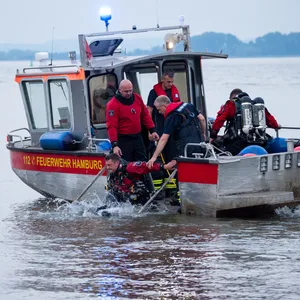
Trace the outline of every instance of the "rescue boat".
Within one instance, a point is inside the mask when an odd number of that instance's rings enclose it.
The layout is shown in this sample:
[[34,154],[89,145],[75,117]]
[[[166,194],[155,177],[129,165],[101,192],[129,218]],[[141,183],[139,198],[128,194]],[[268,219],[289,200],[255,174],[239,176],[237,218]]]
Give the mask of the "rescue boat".
[[[25,68],[16,72],[15,81],[19,84],[29,128],[20,128],[7,133],[7,148],[10,152],[11,166],[16,175],[27,185],[46,197],[65,199],[74,202],[105,165],[105,154],[111,149],[107,136],[105,120],[105,106],[114,94],[120,81],[125,78],[132,81],[135,92],[141,95],[149,93],[149,86],[144,86],[143,81],[152,81],[152,86],[158,81],[165,69],[175,70],[175,85],[179,88],[182,99],[188,99],[208,118],[207,114],[201,63],[203,59],[227,59],[227,54],[203,52],[192,52],[190,40],[190,28],[188,25],[161,27],[89,34],[82,34],[78,36],[80,54],[80,61],[76,62],[76,52],[70,52],[71,64],[55,65],[47,63],[47,53],[38,53],[35,59],[40,61],[40,65]],[[234,214],[241,217],[246,211],[255,216],[263,207],[274,208],[284,205],[296,205],[300,199],[300,152],[280,148],[276,153],[252,156],[231,156],[218,154],[211,144],[203,143],[199,145],[207,150],[204,156],[196,152],[193,158],[185,156],[178,158],[178,179],[182,212],[204,216],[226,216]],[[160,54],[137,57],[120,55],[119,48],[125,35],[158,31],[166,31],[166,49]],[[106,173],[104,172],[90,189],[101,197],[105,197]],[[173,52],[170,48],[177,42],[183,43],[183,51]]]

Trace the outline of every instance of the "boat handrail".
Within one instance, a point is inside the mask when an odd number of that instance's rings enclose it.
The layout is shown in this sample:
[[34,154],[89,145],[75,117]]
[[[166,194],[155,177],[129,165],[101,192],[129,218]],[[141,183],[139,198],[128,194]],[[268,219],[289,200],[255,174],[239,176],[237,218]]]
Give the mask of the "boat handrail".
[[[71,68],[75,68],[77,69],[73,71],[63,72],[64,74],[68,74],[79,73],[79,66],[77,65],[71,64],[73,65],[51,65],[43,66],[27,67],[23,68],[23,73],[29,73],[25,71],[40,70],[52,70],[48,72],[50,72],[53,73],[55,69]],[[18,74],[18,69],[17,72]],[[44,71],[43,74],[45,73]]]
[[[30,132],[28,128],[21,128],[10,131],[7,135],[7,140],[8,144],[14,144],[16,142],[20,142],[23,149],[24,147],[24,141],[29,141],[31,140],[31,136]],[[23,130],[24,130],[28,132],[30,136],[28,137],[22,137],[21,135],[13,134],[11,133],[20,131]],[[14,142],[13,139],[14,137],[18,139],[18,140]]]
[[19,140],[16,141],[8,140],[9,145],[10,144],[14,144],[18,142],[20,142],[23,149],[25,147],[24,142],[25,141],[29,141],[32,139],[28,137],[22,138],[22,136],[18,135],[9,135],[9,137],[15,137],[19,139]]
[[207,150],[204,156],[203,153],[194,153],[192,154],[196,157],[194,158],[201,158],[203,155],[203,158],[206,158],[208,150],[208,148],[207,147],[205,142],[201,142],[199,143],[188,143],[185,145],[184,152],[184,157],[188,157],[187,154],[187,149],[191,146],[196,146],[204,148],[206,148]]
[[8,134],[9,136],[12,132],[16,132],[21,130],[25,130],[26,131],[31,135],[29,129],[24,127],[22,128],[15,129],[9,132]]
[[[209,143],[202,142],[200,143],[188,143],[185,145],[184,152],[184,157],[188,157],[187,154],[187,150],[189,146],[198,146],[204,148],[206,148],[206,150],[205,154],[201,153],[194,153],[192,154],[196,157],[194,158],[209,158],[213,157],[215,160],[219,160],[220,157],[225,156],[232,156],[230,152],[225,152],[220,149]],[[218,154],[216,154],[215,150],[219,151],[218,152]]]
[[91,37],[104,36],[126,34],[132,34],[148,32],[155,31],[163,31],[174,30],[178,29],[187,30],[189,29],[189,25],[177,25],[175,26],[170,26],[156,27],[152,27],[140,29],[121,30],[119,31],[111,31],[96,33],[84,34],[85,37]]
[[272,128],[275,130],[276,134],[276,138],[280,137],[279,136],[279,130],[285,129],[292,130],[300,130],[300,127],[290,126],[282,126],[279,128]]
[[86,42],[87,44],[86,38],[107,36],[131,34],[143,33],[156,31],[169,31],[179,29],[181,29],[182,33],[180,34],[184,43],[184,51],[191,51],[190,29],[189,25],[179,25],[175,26],[171,26],[159,27],[159,26],[151,28],[137,29],[133,27],[131,30],[111,31],[96,33],[84,34],[80,34],[78,35],[79,47],[81,62],[81,66],[86,67],[90,67],[90,61],[87,56],[86,49]]
[[95,141],[103,142],[106,141],[110,142],[110,140],[108,139],[92,138],[90,138],[90,140]]
[[87,134],[84,134],[82,139],[80,140],[74,140],[76,139],[72,140],[73,145],[74,144],[80,144],[87,138]]
[[[21,143],[23,149],[24,147],[23,138],[21,136],[17,135],[13,135],[9,134],[8,136],[10,137],[14,137],[19,138],[19,139]],[[10,140],[9,138],[8,143],[11,144],[13,143],[10,142],[13,142],[14,145],[15,142],[18,142],[18,140],[14,142],[12,141],[14,140]]]
[[96,142],[105,142],[105,141],[110,143],[110,140],[106,138],[105,139],[90,137],[88,139],[89,142],[87,147],[85,148],[89,151],[91,151],[91,150],[96,148],[95,143]]

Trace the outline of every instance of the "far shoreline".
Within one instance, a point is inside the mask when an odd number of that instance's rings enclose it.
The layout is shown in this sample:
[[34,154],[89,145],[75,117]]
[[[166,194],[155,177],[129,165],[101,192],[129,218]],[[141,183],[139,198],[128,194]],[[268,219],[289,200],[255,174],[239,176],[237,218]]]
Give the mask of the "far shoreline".
[[[278,56],[274,55],[262,56],[231,56],[229,54],[227,59],[258,59],[277,58],[300,58],[300,55],[297,56],[293,55],[292,56],[288,55],[282,55]],[[27,58],[25,59],[0,59],[0,62],[25,62],[33,62],[36,60],[33,58]],[[56,59],[54,56],[53,61],[69,61],[69,59],[68,58],[64,59]],[[137,55],[141,57],[148,55]],[[76,61],[80,62],[80,58]],[[227,53],[222,53],[225,54]],[[205,53],[204,51],[203,53]],[[129,54],[128,56],[130,56]]]

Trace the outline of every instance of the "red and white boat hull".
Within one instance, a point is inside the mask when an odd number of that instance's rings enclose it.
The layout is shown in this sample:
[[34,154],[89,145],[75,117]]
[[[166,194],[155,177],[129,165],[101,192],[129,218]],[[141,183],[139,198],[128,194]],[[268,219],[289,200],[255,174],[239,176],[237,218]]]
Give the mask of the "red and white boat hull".
[[185,158],[179,159],[178,166],[178,177],[182,209],[183,212],[206,216],[217,216],[227,211],[241,209],[257,207],[265,205],[280,206],[291,203],[300,204],[300,152],[288,152],[282,153],[243,158],[244,157],[227,157],[219,160],[207,159],[198,160]]
[[[46,196],[50,196],[70,200],[75,200],[85,188],[94,178],[105,165],[104,156],[88,154],[82,155],[78,154],[66,154],[56,153],[58,154],[36,151],[38,152],[26,151],[22,150],[10,151],[11,163],[12,169],[21,180],[26,184],[37,191]],[[104,172],[93,185],[89,192],[95,192],[101,197],[105,195],[106,173]]]

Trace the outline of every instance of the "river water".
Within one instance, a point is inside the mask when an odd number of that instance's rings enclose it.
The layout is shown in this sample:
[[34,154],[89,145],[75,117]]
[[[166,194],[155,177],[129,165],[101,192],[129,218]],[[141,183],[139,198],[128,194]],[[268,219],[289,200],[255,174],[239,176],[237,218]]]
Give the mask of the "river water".
[[[180,215],[163,212],[138,215],[131,206],[115,210],[111,218],[101,217],[94,213],[93,206],[99,199],[77,205],[64,204],[61,200],[47,201],[23,184],[10,169],[9,154],[5,147],[6,133],[13,129],[27,126],[17,84],[13,80],[16,67],[29,66],[28,62],[0,62],[1,127],[0,160],[1,165],[0,180],[1,201],[0,208],[0,299],[172,299],[300,299],[300,207],[292,211],[287,208],[280,209],[271,219],[214,219]],[[230,90],[239,86],[253,97],[260,96],[264,98],[270,111],[283,126],[299,126],[300,96],[300,58],[265,58],[261,59],[242,59],[212,60],[203,62],[208,114],[214,118],[220,106],[228,97]],[[299,136],[299,132],[281,130],[281,136]]]

